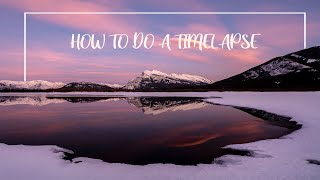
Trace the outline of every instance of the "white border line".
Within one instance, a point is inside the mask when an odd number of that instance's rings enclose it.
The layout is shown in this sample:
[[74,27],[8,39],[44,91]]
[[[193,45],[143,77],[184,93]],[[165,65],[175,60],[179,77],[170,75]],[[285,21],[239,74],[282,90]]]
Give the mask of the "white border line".
[[24,81],[26,81],[26,54],[27,56],[26,51],[27,47],[26,42],[26,21],[27,17],[26,19],[27,13],[24,13]]
[[304,49],[308,48],[307,47],[307,23],[306,25],[307,19],[306,12],[24,12],[24,81],[28,80],[27,79],[26,73],[27,67],[26,60],[27,50],[26,52],[27,46],[27,42],[26,44],[27,36],[26,38],[27,33],[27,29],[26,25],[27,21],[27,15],[52,15],[56,14],[61,15],[74,15],[85,14],[90,15],[88,14],[93,14],[100,15],[98,14],[115,15],[130,15],[134,14],[149,15],[172,15],[176,14],[181,15],[207,15],[211,14],[214,15],[266,15],[303,15],[304,23]]

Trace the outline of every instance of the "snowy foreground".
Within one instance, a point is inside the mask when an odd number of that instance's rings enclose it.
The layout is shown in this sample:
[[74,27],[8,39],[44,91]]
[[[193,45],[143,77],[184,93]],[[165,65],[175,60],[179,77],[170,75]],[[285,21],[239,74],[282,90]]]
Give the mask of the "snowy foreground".
[[[74,161],[81,159],[83,163],[74,163],[60,159],[62,157],[61,148],[54,146],[39,146],[35,147],[19,145],[15,146],[9,146],[4,144],[0,144],[0,180],[7,180],[25,179],[40,180],[74,179],[78,180],[105,179],[113,180],[122,179],[129,180],[152,179],[166,180],[177,179],[181,180],[190,179],[271,179],[320,179],[320,165],[310,164],[307,160],[311,159],[320,161],[320,92],[279,92],[275,93],[245,92],[211,92],[207,93],[107,93],[108,95],[151,96],[187,96],[208,97],[207,101],[221,104],[242,106],[255,108],[268,111],[274,113],[293,117],[293,120],[304,125],[301,129],[280,139],[267,140],[238,145],[232,145],[228,147],[240,149],[246,149],[254,151],[254,157],[245,157],[228,155],[220,158],[225,164],[209,164],[193,166],[182,166],[167,164],[155,164],[143,166],[137,166],[122,164],[110,164],[97,160],[82,158],[78,158]],[[89,95],[106,95],[106,93],[91,94]],[[210,98],[210,97],[218,96],[223,98]],[[78,96],[76,93],[69,94]]]

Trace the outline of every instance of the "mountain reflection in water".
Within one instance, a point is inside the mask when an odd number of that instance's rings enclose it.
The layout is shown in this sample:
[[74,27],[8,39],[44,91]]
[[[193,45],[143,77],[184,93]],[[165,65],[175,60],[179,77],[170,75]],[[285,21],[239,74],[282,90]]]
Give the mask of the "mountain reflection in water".
[[74,154],[66,154],[68,160],[77,157],[87,157],[99,159],[112,163],[121,163],[142,165],[153,163],[169,163],[187,165],[193,165],[201,163],[211,163],[216,158],[226,154],[244,154],[248,153],[222,148],[228,145],[251,142],[271,138],[277,138],[292,132],[301,127],[288,118],[249,108],[225,106],[206,103],[201,98],[183,97],[77,97],[13,96],[0,96],[0,142],[12,145],[18,144],[31,145],[56,145],[74,151]]

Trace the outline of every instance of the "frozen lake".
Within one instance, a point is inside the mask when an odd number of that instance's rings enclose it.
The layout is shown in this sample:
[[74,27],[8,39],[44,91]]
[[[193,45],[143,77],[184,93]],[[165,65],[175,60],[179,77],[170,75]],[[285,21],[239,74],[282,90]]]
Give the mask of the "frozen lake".
[[[209,102],[214,110],[216,106],[240,113],[252,118],[256,118],[262,121],[262,117],[269,119],[273,116],[275,120],[266,122],[272,127],[293,127],[294,123],[278,123],[275,114],[285,117],[292,117],[291,122],[296,122],[303,125],[301,129],[275,139],[263,139],[252,142],[240,144],[231,144],[221,148],[235,150],[242,152],[250,152],[250,156],[240,156],[236,153],[232,152],[215,159],[213,164],[199,164],[195,166],[178,165],[157,163],[142,166],[119,163],[110,163],[92,158],[78,157],[76,149],[74,159],[67,161],[63,159],[64,152],[71,153],[69,150],[53,145],[42,146],[14,145],[0,144],[0,179],[20,179],[27,177],[34,179],[77,179],[81,180],[92,179],[123,179],[127,180],[138,179],[203,179],[207,180],[212,179],[251,179],[319,179],[320,175],[319,170],[320,150],[319,141],[320,115],[319,110],[320,92],[233,92],[179,93],[66,93],[62,94],[56,93],[48,94],[34,93],[22,94],[30,96],[40,95],[40,98],[21,99],[19,93],[5,93],[4,95],[19,98],[1,99],[0,107],[7,110],[2,113],[18,113],[18,111],[11,111],[11,107],[40,109],[47,107],[58,107],[63,104],[68,104],[72,106],[88,106],[88,101],[92,101],[91,105],[109,102],[116,104],[129,104],[123,97],[176,97],[201,98],[202,103]],[[202,111],[202,104],[195,105],[191,103],[177,106],[169,106],[161,108],[155,104],[149,108],[138,103],[128,105],[143,116],[162,116],[170,114],[198,111]],[[21,118],[22,125],[34,126]],[[27,117],[31,115],[26,111],[23,115]],[[110,96],[114,99],[102,99]],[[94,102],[98,98],[103,98],[98,102]],[[89,108],[83,108],[85,114]],[[15,142],[11,144],[24,144]],[[48,132],[45,128],[41,131]],[[209,115],[215,117],[215,113]],[[5,117],[1,113],[1,118]],[[83,97],[87,98],[84,102]],[[81,116],[81,113],[75,115]]]
[[85,157],[98,159],[111,163],[122,163],[140,165],[159,163],[166,163],[184,165],[194,165],[202,163],[210,164],[218,157],[229,154],[242,155],[250,155],[249,151],[236,150],[224,147],[231,144],[239,144],[280,137],[290,133],[300,127],[288,118],[277,116],[277,120],[271,115],[266,115],[259,117],[251,110],[228,106],[218,105],[204,102],[202,98],[188,97],[78,97],[48,97],[34,96],[1,96],[0,116],[0,142],[11,145],[23,144],[28,145],[55,145],[73,151],[73,154],[65,153],[65,159],[72,159],[78,157]]

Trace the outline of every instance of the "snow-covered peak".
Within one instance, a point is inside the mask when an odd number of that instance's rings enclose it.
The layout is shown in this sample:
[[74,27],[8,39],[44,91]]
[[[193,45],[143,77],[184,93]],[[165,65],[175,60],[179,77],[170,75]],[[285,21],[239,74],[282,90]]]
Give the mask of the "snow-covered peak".
[[141,74],[144,76],[158,75],[159,76],[170,76],[168,74],[161,72],[157,70],[146,70]]
[[174,73],[170,75],[174,77],[175,77],[175,78],[187,80],[197,82],[209,83],[207,84],[213,83],[213,81],[203,77],[194,75],[184,74],[177,74]]
[[106,85],[110,87],[115,89],[119,89],[123,87],[124,87],[124,85],[116,84],[112,84],[104,83],[100,85]]
[[257,67],[251,69],[247,71],[242,74],[246,79],[253,79],[260,78],[268,76],[273,76],[284,75],[293,72],[298,72],[304,69],[311,69],[311,67],[305,65],[294,61],[288,58],[284,57],[280,57]]
[[155,70],[149,71],[151,70],[145,70],[142,74],[142,76],[151,76],[153,75],[167,77],[171,78],[184,80],[189,81],[197,82],[208,83],[213,83],[213,81],[203,77],[195,75],[185,74],[177,74],[175,73],[169,74],[161,72],[162,71]]
[[0,80],[0,90],[3,89],[20,89],[37,90],[56,89],[63,87],[65,84],[66,83],[58,82],[50,82],[41,80],[25,81],[18,81],[4,80]]
[[213,83],[214,82],[206,78],[194,75],[184,74],[176,74],[174,73],[170,74],[164,73],[160,71],[154,70],[147,70],[142,73],[142,75],[135,78],[129,81],[124,87],[124,89],[135,90],[165,90],[177,88],[189,87],[201,85],[205,85]]

